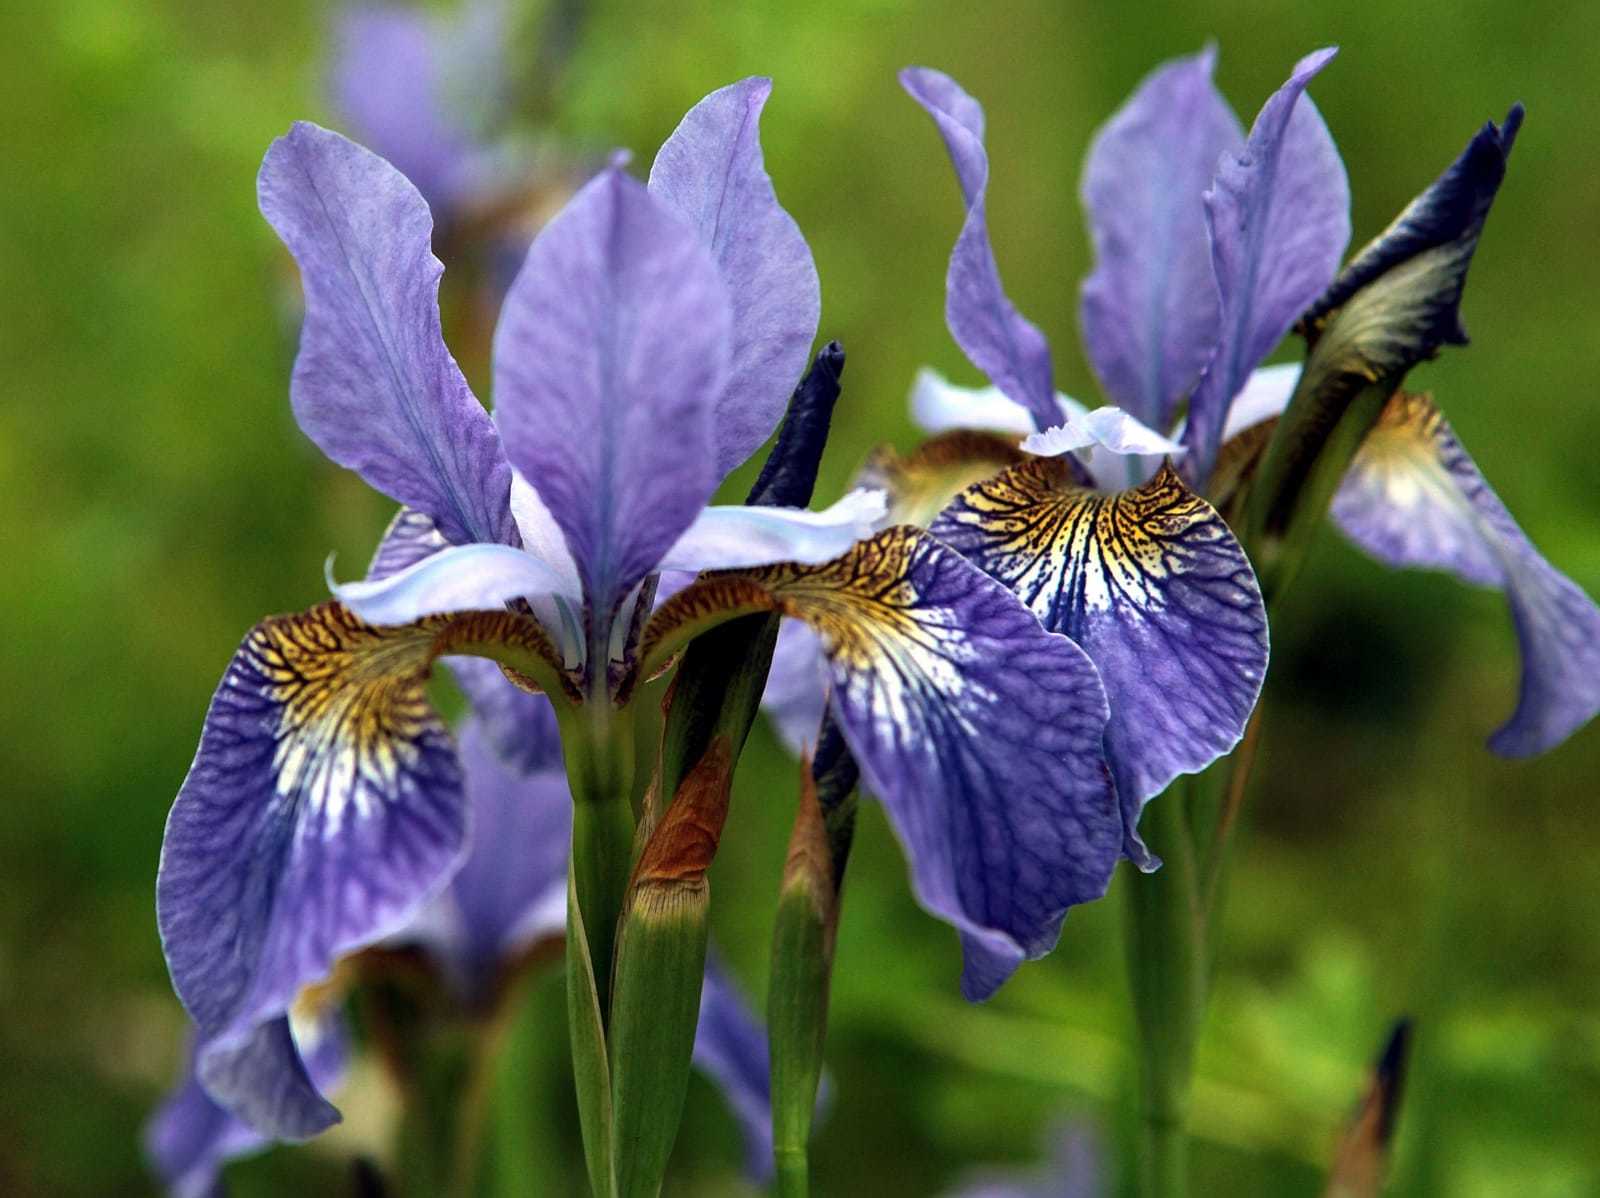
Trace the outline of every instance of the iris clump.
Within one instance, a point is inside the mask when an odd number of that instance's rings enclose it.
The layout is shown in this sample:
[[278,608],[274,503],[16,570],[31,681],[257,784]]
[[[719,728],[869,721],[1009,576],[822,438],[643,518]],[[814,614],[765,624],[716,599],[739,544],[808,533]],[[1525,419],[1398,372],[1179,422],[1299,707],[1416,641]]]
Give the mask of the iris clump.
[[[329,582],[332,599],[251,629],[225,670],[167,825],[157,886],[158,923],[173,982],[196,1027],[183,1085],[151,1127],[151,1155],[179,1193],[208,1189],[223,1161],[269,1141],[317,1135],[340,1117],[328,1099],[351,1054],[339,1002],[393,950],[415,952],[460,1013],[491,1011],[540,946],[564,942],[574,1069],[591,1185],[600,1193],[656,1193],[678,1124],[689,1054],[722,1084],[747,1133],[750,1173],[802,1193],[856,784],[883,803],[922,905],[960,934],[963,994],[981,1000],[1055,945],[1068,909],[1105,893],[1118,859],[1160,869],[1139,828],[1144,807],[1183,776],[1235,769],[1269,667],[1269,615],[1324,514],[1383,562],[1439,568],[1507,592],[1524,657],[1520,703],[1491,746],[1510,755],[1548,750],[1600,709],[1600,609],[1531,547],[1428,398],[1402,388],[1409,369],[1464,337],[1461,288],[1522,117],[1487,125],[1430,188],[1341,270],[1350,231],[1346,171],[1308,90],[1335,52],[1306,55],[1245,130],[1212,83],[1213,50],[1161,66],[1094,138],[1081,187],[1097,262],[1079,301],[1085,348],[1109,403],[1091,409],[1056,391],[1049,342],[1007,297],[990,240],[983,108],[946,74],[911,67],[900,83],[933,120],[953,163],[965,211],[944,287],[950,334],[992,387],[965,389],[925,371],[912,388],[913,417],[935,437],[909,456],[879,449],[842,499],[808,511],[844,361],[836,343],[812,358],[823,301],[810,247],[767,176],[759,134],[771,82],[748,78],[711,93],[685,115],[641,182],[616,153],[527,245],[493,329],[493,411],[475,397],[443,338],[432,239],[494,177],[482,146],[441,115],[442,68],[416,25],[370,13],[350,24],[339,95],[395,159],[304,122],[269,147],[257,183],[261,211],[297,262],[306,303],[289,400],[306,436],[400,507],[362,579]],[[775,941],[772,1044],[706,957],[709,883],[741,751],[762,692],[781,733],[807,757]],[[635,720],[649,683],[668,675],[660,748],[637,779]],[[784,422],[747,504],[712,503],[723,484]],[[470,708],[453,731],[431,704],[426,684],[443,659]],[[420,63],[422,110],[374,62]],[[1213,914],[1209,889],[1173,925],[1203,939]],[[1292,330],[1305,341],[1305,364],[1265,364]],[[1057,1171],[1075,1184],[1100,1172],[1093,1161]],[[1177,944],[1189,967],[1209,946]]]

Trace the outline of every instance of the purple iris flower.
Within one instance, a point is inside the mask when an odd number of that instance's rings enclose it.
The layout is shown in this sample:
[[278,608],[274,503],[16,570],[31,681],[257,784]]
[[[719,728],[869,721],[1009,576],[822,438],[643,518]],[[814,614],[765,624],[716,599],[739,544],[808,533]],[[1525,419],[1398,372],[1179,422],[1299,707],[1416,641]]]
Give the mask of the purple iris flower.
[[[1136,832],[1142,806],[1180,775],[1199,771],[1238,744],[1259,695],[1268,660],[1267,616],[1250,562],[1224,520],[1163,457],[1183,462],[1188,478],[1215,454],[1203,409],[1274,380],[1253,370],[1331,280],[1348,233],[1348,196],[1342,164],[1304,89],[1334,51],[1308,55],[1265,105],[1247,139],[1211,81],[1214,53],[1210,49],[1157,70],[1097,135],[1086,166],[1083,191],[1097,253],[1097,268],[1083,286],[1082,321],[1088,353],[1113,404],[1091,411],[1055,392],[1049,343],[1005,295],[986,227],[988,167],[981,106],[945,74],[917,67],[901,73],[906,91],[932,115],[954,163],[967,209],[947,279],[947,322],[958,344],[995,385],[990,392],[963,392],[926,373],[914,393],[914,412],[928,428],[985,427],[1021,434],[1031,459],[964,492],[931,525],[932,532],[1018,592],[1048,628],[1065,633],[1089,652],[1111,702],[1105,749],[1122,808],[1125,853],[1144,869],[1156,864]],[[1180,433],[1176,417],[1186,398],[1190,417]]]
[[344,8],[336,19],[330,87],[332,101],[352,134],[406,176],[426,198],[438,224],[447,225],[515,180],[514,152],[498,134],[506,119],[510,96],[505,53],[510,43],[509,14],[505,0],[468,0],[457,11],[443,14],[408,5],[363,3]]
[[[1301,381],[1299,365],[1258,365],[1296,323],[1311,329],[1390,269],[1412,259],[1411,278],[1388,284],[1398,295],[1368,297],[1401,344],[1417,343],[1425,357],[1441,342],[1465,342],[1456,310],[1465,273],[1522,115],[1486,127],[1438,181],[1335,278],[1349,234],[1347,182],[1336,149],[1304,88],[1334,54],[1326,49],[1305,57],[1261,110],[1247,138],[1212,82],[1213,50],[1159,67],[1095,136],[1081,188],[1096,254],[1096,268],[1083,285],[1080,316],[1088,357],[1113,404],[1091,411],[1052,391],[1048,346],[1003,295],[983,220],[982,110],[951,81],[935,72],[909,71],[903,82],[940,124],[968,197],[968,220],[951,260],[947,317],[957,341],[996,386],[969,392],[924,371],[912,393],[913,412],[925,428],[983,427],[1026,436],[1021,448],[1042,456],[1081,451],[1064,469],[1105,492],[1142,483],[1166,453],[1189,485],[1220,502],[1219,449],[1256,430],[1260,445]],[[1227,527],[1207,516],[1193,526],[1207,544],[1133,521],[1134,540],[1120,556],[1160,557],[1161,565],[1117,593],[1099,624],[1087,613],[1098,585],[1091,555],[1059,551],[1054,575],[1015,528],[1020,504],[1030,521],[1048,517],[1014,477],[963,496],[931,529],[1022,593],[1047,624],[1078,639],[1101,670],[1113,708],[1107,746],[1125,809],[1132,814],[1175,773],[1199,769],[1238,740],[1266,663],[1265,624],[1252,648],[1254,580]],[[1600,710],[1600,610],[1538,553],[1492,493],[1429,400],[1399,393],[1369,436],[1333,504],[1333,518],[1354,542],[1387,564],[1447,569],[1469,582],[1505,589],[1522,649],[1523,673],[1518,710],[1490,742],[1496,752],[1520,756],[1549,750]],[[1222,627],[1172,627],[1174,610],[1221,614]],[[1122,502],[1155,499],[1160,479],[1123,494]],[[1426,285],[1434,285],[1442,310],[1418,315]],[[1096,536],[1083,538],[1107,563],[1119,556]],[[1204,608],[1171,603],[1177,585]]]
[[[572,808],[551,701],[513,686],[495,665],[476,658],[453,658],[448,663],[472,710],[456,733],[471,830],[469,851],[449,882],[389,944],[421,947],[459,997],[464,1010],[480,1008],[491,999],[503,972],[537,942],[564,936],[567,854]],[[770,1094],[765,1032],[730,978],[713,962],[708,968],[694,1051],[695,1065],[719,1086],[739,1124],[746,1144],[747,1168],[752,1179],[763,1183],[771,1169]],[[191,1051],[182,1079],[147,1128],[147,1151],[157,1171],[176,1198],[198,1198],[218,1193],[222,1165],[268,1147],[272,1139],[211,1098],[196,1074],[197,1054]],[[338,1087],[349,1060],[349,1041],[337,1009],[338,990],[331,986],[310,989],[292,1013],[294,1041],[312,1085],[321,1093]],[[251,1085],[282,1076],[274,1062]]]
[[[771,84],[752,78],[713,93],[690,111],[657,156],[647,188],[614,163],[580,191],[535,240],[505,301],[494,343],[495,417],[475,399],[441,338],[429,208],[418,190],[383,159],[333,133],[301,123],[269,149],[259,177],[260,207],[298,261],[307,303],[290,396],[300,427],[330,456],[403,505],[363,581],[335,588],[340,601],[262,622],[244,638],[211,702],[197,755],[168,819],[157,890],[159,927],[175,988],[198,1026],[197,1076],[214,1099],[267,1135],[305,1138],[338,1118],[309,1077],[286,1026],[288,1006],[340,958],[407,928],[451,879],[468,844],[468,783],[455,741],[428,702],[425,681],[440,656],[491,657],[565,713],[627,706],[640,679],[663,670],[700,630],[755,610],[797,617],[818,632],[841,729],[908,849],[920,899],[961,929],[969,994],[988,994],[1024,959],[1050,950],[1067,907],[1105,892],[1121,833],[1101,754],[1106,698],[1092,664],[1068,638],[1046,632],[1012,593],[927,534],[905,526],[878,532],[883,495],[857,491],[825,512],[707,506],[719,482],[771,434],[806,363],[820,307],[808,246],[777,200],[762,161],[757,124]],[[660,572],[714,570],[651,611]],[[455,905],[499,900],[455,889]],[[482,946],[463,946],[463,977]]]

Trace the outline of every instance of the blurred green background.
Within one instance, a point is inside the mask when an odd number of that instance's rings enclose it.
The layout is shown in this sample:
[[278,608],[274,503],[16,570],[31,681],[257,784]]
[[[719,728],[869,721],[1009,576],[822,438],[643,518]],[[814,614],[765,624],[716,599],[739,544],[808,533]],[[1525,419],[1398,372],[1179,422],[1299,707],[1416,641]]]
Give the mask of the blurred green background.
[[[254,205],[254,172],[267,143],[297,117],[332,120],[324,94],[329,12],[308,3],[26,0],[0,10],[0,277],[4,287],[0,502],[10,514],[0,589],[6,667],[0,705],[0,1194],[148,1194],[138,1128],[176,1069],[183,1027],[155,938],[152,895],[163,818],[193,753],[205,704],[238,637],[260,616],[322,599],[324,557],[365,561],[390,505],[320,456],[290,419],[284,260]],[[1303,51],[1332,41],[1345,51],[1313,89],[1350,169],[1357,241],[1375,232],[1448,161],[1479,123],[1524,99],[1530,117],[1474,268],[1464,309],[1475,343],[1419,371],[1500,494],[1551,559],[1592,595],[1600,592],[1600,258],[1595,254],[1600,7],[1555,1],[1032,5],[828,1],[787,6],[593,5],[542,124],[575,151],[631,146],[641,167],[686,108],[710,89],[752,72],[776,77],[763,135],[778,192],[810,238],[824,285],[823,335],[843,339],[851,359],[823,496],[835,496],[872,442],[913,445],[904,398],[918,364],[976,381],[943,327],[942,274],[961,214],[942,146],[893,76],[911,61],[946,68],[986,103],[994,168],[990,224],[1011,294],[1053,339],[1060,386],[1078,397],[1095,393],[1076,335],[1076,286],[1090,265],[1075,183],[1090,134],[1157,61],[1218,39],[1220,85],[1246,121]],[[1411,1012],[1420,1031],[1395,1168],[1399,1195],[1600,1194],[1600,822],[1600,728],[1531,763],[1499,761],[1482,744],[1514,702],[1517,661],[1503,602],[1438,576],[1387,574],[1328,534],[1277,628],[1262,765],[1237,866],[1195,1097],[1197,1193],[1314,1194],[1335,1133],[1391,1016]],[[1126,1156],[1132,1075],[1117,896],[1071,916],[1057,954],[1025,969],[986,1007],[960,1002],[956,937],[913,906],[901,857],[880,811],[867,805],[846,895],[830,1042],[835,1104],[815,1150],[820,1194],[931,1194],[979,1163],[1028,1163],[1063,1116],[1096,1124],[1113,1164]],[[754,737],[714,880],[716,933],[735,969],[758,996],[795,770],[764,729]],[[234,1168],[235,1193],[337,1192],[347,1154],[382,1137],[376,1116],[347,1101],[348,1128]],[[712,1089],[695,1082],[672,1193],[736,1192],[737,1141]],[[577,1161],[572,1112],[558,1102],[555,1131]],[[541,1192],[564,1193],[573,1174],[552,1173]]]

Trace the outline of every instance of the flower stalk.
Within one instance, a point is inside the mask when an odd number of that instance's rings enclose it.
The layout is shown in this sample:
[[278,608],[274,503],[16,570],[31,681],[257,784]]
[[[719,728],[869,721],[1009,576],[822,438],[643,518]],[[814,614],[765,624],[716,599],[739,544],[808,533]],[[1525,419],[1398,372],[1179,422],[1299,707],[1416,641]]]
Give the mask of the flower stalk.
[[1183,1198],[1188,1192],[1187,1115],[1193,1060],[1206,1002],[1206,928],[1193,842],[1188,824],[1188,786],[1174,788],[1148,808],[1143,825],[1148,844],[1164,861],[1158,872],[1131,876],[1124,889],[1127,901],[1126,938],[1130,984],[1138,1033],[1140,1105],[1140,1193],[1147,1198]]

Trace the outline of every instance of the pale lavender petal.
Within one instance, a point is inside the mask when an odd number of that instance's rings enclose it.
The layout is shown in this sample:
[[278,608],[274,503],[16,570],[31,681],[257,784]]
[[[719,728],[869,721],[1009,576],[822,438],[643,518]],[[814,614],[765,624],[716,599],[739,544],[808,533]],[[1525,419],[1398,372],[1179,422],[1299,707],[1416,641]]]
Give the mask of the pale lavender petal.
[[1148,427],[1130,414],[1115,406],[1107,405],[1080,415],[1068,415],[1063,423],[1043,431],[1032,433],[1020,443],[1024,451],[1037,456],[1057,456],[1082,450],[1101,449],[1113,455],[1164,455],[1179,456],[1185,451],[1183,446]]
[[781,624],[761,702],[762,709],[770,720],[780,740],[797,756],[816,745],[826,701],[825,661],[817,634],[807,625],[797,620],[785,620]]
[[930,530],[1020,596],[1047,629],[1064,633],[1084,649],[1098,669],[1111,707],[1105,742],[1123,814],[1126,854],[1143,868],[1153,863],[1136,831],[1141,807],[1180,774],[1196,772],[1231,750],[1241,738],[1264,681],[1268,657],[1268,630],[1263,602],[1249,560],[1218,513],[1184,486],[1169,465],[1143,487],[1107,496],[1078,487],[1057,461],[1039,458],[962,492]]
[[933,117],[952,158],[966,205],[966,219],[951,256],[947,280],[946,320],[953,336],[972,362],[1006,395],[1029,410],[1038,429],[1057,423],[1050,349],[1044,335],[1020,314],[1004,292],[987,231],[985,199],[990,170],[983,142],[984,120],[981,106],[947,75],[927,68],[906,68],[899,75],[903,88]]
[[1333,279],[1350,234],[1348,181],[1337,150],[1319,113],[1304,92],[1312,79],[1337,52],[1326,48],[1303,57],[1285,84],[1262,106],[1242,153],[1226,155],[1205,204],[1221,316],[1217,347],[1191,400],[1184,436],[1191,451],[1182,464],[1186,480],[1202,486],[1210,474],[1230,404],[1254,370]]
[[529,479],[561,528],[584,583],[597,628],[608,628],[617,606],[699,514],[718,482],[713,416],[726,379],[732,311],[715,263],[690,228],[614,165],[585,187],[537,237],[504,305],[494,344],[497,420],[515,466]]
[[383,535],[366,573],[366,581],[373,582],[389,578],[448,547],[449,543],[438,530],[436,522],[425,513],[413,508],[402,507],[396,514]]
[[[526,551],[501,544],[480,543],[448,547],[387,578],[339,584],[330,580],[330,588],[341,602],[368,623],[379,625],[404,625],[430,615],[497,608],[516,598],[560,595],[564,581],[556,571]],[[559,634],[560,628],[550,628],[551,634]]]
[[773,1173],[769,1051],[766,1030],[713,954],[708,957],[692,1057],[693,1065],[718,1086],[740,1126],[746,1146],[745,1174],[758,1186],[770,1183]]
[[686,220],[711,252],[726,284],[734,315],[727,385],[715,409],[714,433],[719,474],[724,475],[748,458],[778,426],[793,390],[805,370],[820,316],[820,286],[811,253],[795,221],[780,205],[763,163],[758,121],[772,86],[770,79],[749,78],[711,93],[691,109],[657,154],[648,179],[651,194]]
[[519,761],[503,757],[483,721],[470,717],[458,732],[467,803],[471,813],[470,849],[465,860],[435,905],[446,909],[423,917],[419,925],[436,931],[427,944],[466,995],[475,1000],[488,994],[501,961],[539,939],[562,934],[565,924],[566,868],[571,835],[572,797],[561,764],[526,771]]
[[393,4],[352,8],[343,13],[338,23],[332,83],[333,100],[354,133],[406,175],[441,217],[452,207],[469,175],[475,147],[464,129],[451,117],[444,102],[442,73],[439,58],[441,30],[422,10]]
[[515,542],[515,531],[507,504],[511,475],[492,422],[471,392],[442,340],[437,300],[441,266],[430,250],[431,217],[417,189],[383,159],[327,130],[301,121],[269,148],[258,178],[259,207],[299,263],[307,308],[290,393],[299,426],[328,456],[398,502],[427,513],[450,542]]
[[1286,407],[1300,378],[1302,367],[1300,363],[1289,363],[1258,368],[1251,373],[1244,387],[1232,402],[1222,434],[1222,443],[1227,442],[1240,433],[1264,421],[1277,418]]
[[936,371],[926,367],[918,369],[909,398],[913,422],[926,433],[937,433],[958,429],[979,429],[1023,436],[1035,430],[1036,424],[1030,409],[1010,398],[997,387],[970,388],[952,384]]
[[706,508],[661,559],[661,569],[694,571],[762,565],[782,561],[817,563],[835,558],[881,527],[888,506],[882,490],[854,489],[828,508],[818,512],[779,507],[720,505]]
[[1490,739],[1491,750],[1506,756],[1529,756],[1552,749],[1600,712],[1600,607],[1538,552],[1491,489],[1436,407],[1424,397],[1402,393],[1392,399],[1357,455],[1332,504],[1332,516],[1347,536],[1379,560],[1391,566],[1444,569],[1471,583],[1493,586],[1506,592],[1522,654],[1522,674],[1516,711]]
[[500,756],[524,772],[561,768],[563,761],[561,741],[554,708],[547,696],[526,691],[509,681],[497,663],[480,657],[452,657],[443,659],[469,703],[472,715],[485,738]]
[[197,755],[167,821],[157,885],[158,923],[174,986],[201,1031],[201,1078],[213,1095],[269,1135],[294,1139],[317,1133],[337,1118],[299,1066],[283,1015],[302,988],[326,977],[335,959],[403,928],[455,867],[464,848],[466,818],[458,762],[449,736],[426,703],[425,680],[435,631],[368,629],[331,603],[306,613],[264,621],[245,638],[211,702]]
[[1082,286],[1080,317],[1086,351],[1108,397],[1148,426],[1170,430],[1178,404],[1186,399],[1215,348],[1219,326],[1218,299],[1202,197],[1211,184],[1223,154],[1240,148],[1244,137],[1237,118],[1212,82],[1216,50],[1209,46],[1198,54],[1169,62],[1148,75],[1130,99],[1097,133],[1085,165],[1081,193],[1094,245],[1096,267]]
[[[147,1158],[173,1198],[221,1198],[221,1171],[228,1162],[255,1154],[268,1146],[269,1141],[237,1116],[221,1106],[208,1094],[196,1075],[199,1044],[193,1044],[177,1086],[157,1110],[144,1129],[144,1145]],[[320,1017],[299,1045],[311,1083],[319,1092],[338,1088],[349,1060],[349,1039],[336,1010]]]

